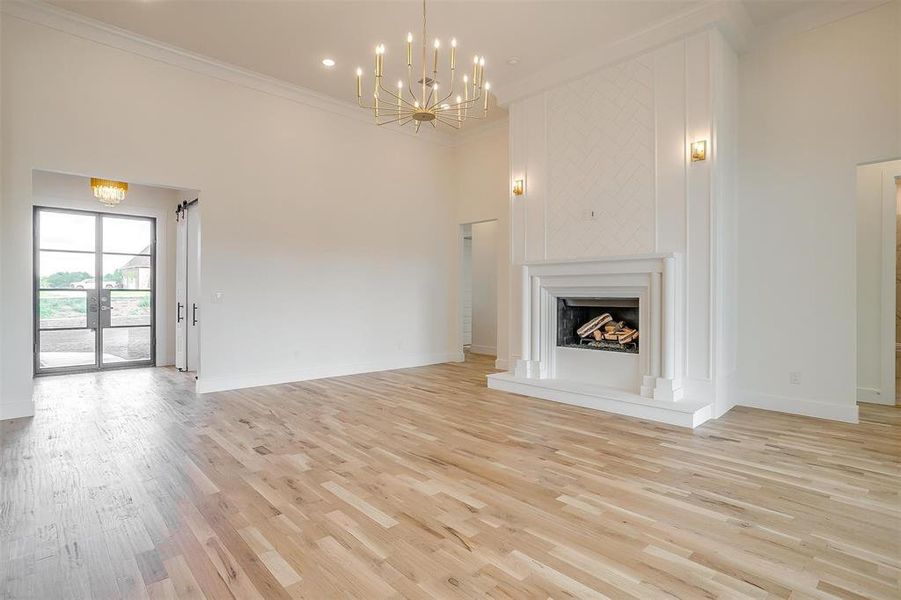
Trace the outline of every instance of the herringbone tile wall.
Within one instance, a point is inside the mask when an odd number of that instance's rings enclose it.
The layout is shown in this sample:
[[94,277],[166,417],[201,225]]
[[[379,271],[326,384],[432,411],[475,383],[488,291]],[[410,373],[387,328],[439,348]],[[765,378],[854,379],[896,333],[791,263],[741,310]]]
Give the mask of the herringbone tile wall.
[[547,204],[547,259],[596,257],[654,252],[654,200],[655,186],[653,57],[645,55],[609,68],[547,92],[548,199]]

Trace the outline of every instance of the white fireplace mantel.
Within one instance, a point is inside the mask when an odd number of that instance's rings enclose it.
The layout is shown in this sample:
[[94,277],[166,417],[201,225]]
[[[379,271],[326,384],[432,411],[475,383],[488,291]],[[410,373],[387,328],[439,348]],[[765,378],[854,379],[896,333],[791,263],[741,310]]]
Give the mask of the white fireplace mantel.
[[[678,253],[657,253],[587,260],[537,261],[522,265],[522,346],[513,371],[489,376],[489,387],[557,401],[693,427],[710,417],[712,412],[708,404],[683,400],[681,341],[684,334],[684,324],[680,322],[681,306],[680,274],[681,258]],[[635,390],[613,389],[592,383],[589,372],[585,377],[557,377],[556,316],[557,299],[563,297],[618,297],[639,299],[640,325],[639,364],[641,383]],[[616,368],[611,365],[598,368]]]

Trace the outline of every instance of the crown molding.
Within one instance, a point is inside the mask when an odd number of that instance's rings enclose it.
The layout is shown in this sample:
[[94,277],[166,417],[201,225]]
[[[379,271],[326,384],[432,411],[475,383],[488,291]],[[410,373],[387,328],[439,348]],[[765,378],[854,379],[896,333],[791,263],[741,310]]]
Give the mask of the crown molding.
[[653,24],[633,34],[578,54],[548,66],[531,75],[517,81],[497,85],[494,90],[499,105],[505,105],[579,78],[593,71],[622,61],[667,44],[686,36],[716,27],[720,29],[729,43],[738,51],[744,48],[753,29],[751,21],[744,6],[738,2],[710,1]]
[[477,141],[483,137],[487,136],[496,131],[501,130],[507,130],[509,126],[509,116],[504,116],[472,128],[459,130],[454,137],[454,141],[456,146]]
[[854,1],[838,2],[825,7],[813,6],[787,16],[770,25],[765,29],[756,29],[746,49],[750,51],[785,39],[870,10],[895,1],[893,0],[852,0]]
[[835,3],[825,8],[818,5],[790,14],[763,28],[754,25],[743,2],[727,2],[712,0],[627,36],[560,61],[522,79],[497,85],[494,91],[500,105],[505,106],[513,102],[580,78],[596,70],[618,63],[701,31],[718,29],[735,51],[741,54],[855,15],[898,0],[849,0]]
[[377,127],[370,116],[353,103],[341,101],[309,89],[151,39],[117,27],[50,5],[38,0],[0,0],[0,11],[7,15],[113,48],[257,91],[340,116],[374,127],[390,135],[403,135],[427,142],[450,147],[457,144],[453,134],[440,131],[426,131],[423,136],[408,129]]

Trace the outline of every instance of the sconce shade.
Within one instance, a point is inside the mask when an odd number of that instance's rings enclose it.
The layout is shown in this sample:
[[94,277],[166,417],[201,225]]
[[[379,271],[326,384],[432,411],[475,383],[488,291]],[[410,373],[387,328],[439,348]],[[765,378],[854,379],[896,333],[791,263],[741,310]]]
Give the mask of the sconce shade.
[[691,161],[694,162],[702,161],[706,160],[706,140],[702,140],[691,143]]

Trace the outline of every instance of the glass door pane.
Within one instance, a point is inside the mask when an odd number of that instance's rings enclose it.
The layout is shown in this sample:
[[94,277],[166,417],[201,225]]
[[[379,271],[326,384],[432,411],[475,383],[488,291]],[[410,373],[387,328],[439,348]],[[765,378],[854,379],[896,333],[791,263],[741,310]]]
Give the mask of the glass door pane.
[[34,317],[35,335],[35,371],[39,373],[72,370],[82,370],[97,366],[97,340],[98,306],[96,291],[97,258],[96,249],[96,217],[93,213],[70,212],[48,209],[38,209],[35,213],[35,313]]
[[154,282],[155,223],[152,219],[132,217],[112,217],[105,214],[102,218],[102,271],[101,275],[102,287],[99,291],[101,336],[101,366],[121,366],[125,364],[152,364],[154,341]]

